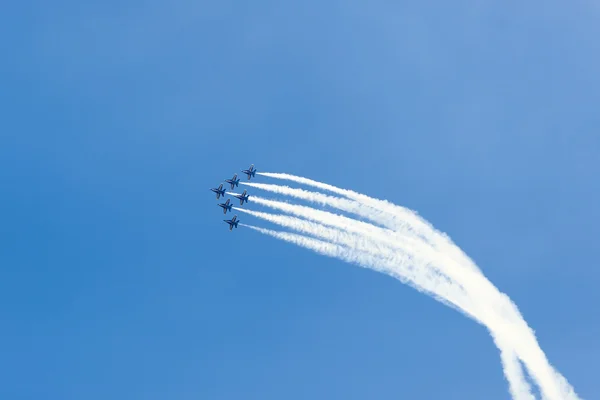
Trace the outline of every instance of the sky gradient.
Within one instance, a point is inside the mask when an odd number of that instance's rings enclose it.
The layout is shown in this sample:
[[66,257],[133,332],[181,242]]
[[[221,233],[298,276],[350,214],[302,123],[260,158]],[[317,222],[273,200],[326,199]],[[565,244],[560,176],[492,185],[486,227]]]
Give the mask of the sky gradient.
[[[474,260],[493,283],[515,301],[551,362],[586,400],[600,395],[597,373],[600,369],[599,257],[600,217],[600,112],[600,7],[592,1],[500,2],[481,1],[367,2],[350,1],[254,2],[65,1],[12,3],[0,17],[0,88],[0,304],[0,399],[307,399],[509,399],[496,347],[483,327],[389,277],[317,255],[245,229],[229,233],[210,188],[252,163],[261,171],[294,173],[388,200],[413,209],[451,237]],[[262,224],[243,215],[241,221]]]

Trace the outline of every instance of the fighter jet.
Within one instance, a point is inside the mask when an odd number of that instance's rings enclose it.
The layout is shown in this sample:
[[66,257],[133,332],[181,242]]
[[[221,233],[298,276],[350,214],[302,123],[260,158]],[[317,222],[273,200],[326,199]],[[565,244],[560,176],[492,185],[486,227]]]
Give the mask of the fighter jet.
[[240,171],[244,173],[248,176],[248,180],[252,179],[251,178],[251,177],[255,177],[256,169],[254,168],[254,164],[252,164],[249,169]]
[[219,199],[220,197],[225,195],[225,190],[227,189],[223,189],[223,184],[220,184],[218,188],[211,188],[210,190],[216,193],[216,198]]
[[239,199],[240,201],[240,205],[242,205],[244,204],[244,200],[247,204],[249,195],[247,194],[247,190],[243,190],[245,191],[240,195],[233,195],[233,197],[235,197]]
[[229,224],[229,228],[230,232],[235,226],[237,229],[239,221],[238,219],[237,221],[237,215],[236,215],[230,220],[225,220],[223,221]]
[[217,204],[222,208],[223,208],[223,213],[225,214],[228,212],[226,211],[231,211],[232,206],[230,203],[230,199],[226,199],[228,200],[224,203]]
[[239,186],[239,182],[240,180],[241,179],[237,178],[237,174],[234,174],[233,178],[225,180],[225,182],[230,184],[233,191],[234,187],[235,186]]

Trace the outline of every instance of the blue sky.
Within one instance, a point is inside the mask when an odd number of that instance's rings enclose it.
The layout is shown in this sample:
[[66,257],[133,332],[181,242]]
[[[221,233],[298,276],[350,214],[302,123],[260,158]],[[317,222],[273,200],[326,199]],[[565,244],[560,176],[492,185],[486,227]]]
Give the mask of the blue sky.
[[345,399],[399,398],[506,399],[508,394],[496,348],[484,328],[391,278],[312,253],[244,229],[229,233],[208,189],[253,162],[262,171],[294,173],[355,190],[415,209],[464,249],[496,285],[517,303],[550,360],[585,399],[600,395],[597,373],[600,369],[599,258],[600,149],[599,6],[592,1],[468,2],[305,1],[301,2],[93,1],[34,1],[6,6],[1,19],[0,108],[0,304],[0,398],[11,399]]

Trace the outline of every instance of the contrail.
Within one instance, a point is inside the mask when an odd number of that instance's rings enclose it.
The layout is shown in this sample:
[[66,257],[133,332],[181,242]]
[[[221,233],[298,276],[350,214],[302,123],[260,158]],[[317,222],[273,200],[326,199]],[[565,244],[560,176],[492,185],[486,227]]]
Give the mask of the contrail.
[[363,231],[373,233],[378,233],[391,235],[397,233],[393,230],[376,226],[365,222],[352,219],[343,215],[336,214],[306,206],[299,205],[262,198],[254,195],[252,198],[252,202],[274,209],[278,210],[317,222],[320,222],[324,224],[354,231]]
[[283,180],[287,180],[310,186],[346,197],[378,210],[388,212],[396,217],[400,217],[404,224],[409,223],[417,228],[421,228],[425,227],[430,229],[434,229],[432,225],[420,218],[416,212],[407,208],[396,205],[384,200],[375,199],[365,195],[356,192],[302,177],[289,174],[275,173],[270,173],[257,173],[260,175]]
[[[431,247],[429,243],[404,232],[397,232],[390,229],[382,228],[362,221],[358,221],[348,217],[309,207],[265,199],[252,195],[253,202],[286,212],[309,220],[349,231],[368,235],[383,243],[420,253],[422,258],[428,259],[428,264],[437,265],[441,272],[449,276],[456,274],[462,270],[469,269],[460,274],[463,280],[468,278],[472,280],[472,286],[480,290],[486,290],[487,280],[477,268],[463,262],[458,262],[454,259],[450,260],[447,254],[437,251]],[[308,200],[314,198],[313,192],[301,191]],[[330,196],[326,196],[320,200],[326,201],[338,199]],[[268,185],[271,190],[278,191],[278,185]]]
[[[346,250],[346,257],[335,254],[330,256],[357,262],[363,266],[385,273],[394,277],[422,292],[432,295],[435,299],[465,314],[491,330],[494,326],[501,326],[509,323],[488,310],[481,310],[477,300],[457,282],[438,270],[435,262],[441,262],[425,252],[413,251],[412,247],[398,248],[383,246],[370,237],[363,237],[327,227],[323,225],[284,215],[276,215],[244,209],[235,207],[236,211],[242,212],[325,240],[329,243],[340,245]],[[484,276],[471,276],[470,287],[480,285],[482,291],[486,288]],[[299,244],[299,240],[296,235],[294,243]],[[288,237],[280,235],[275,236],[279,238]]]
[[245,185],[290,196],[328,206],[359,215],[395,230],[408,230],[454,257],[462,261],[468,261],[472,263],[471,259],[443,233],[438,231],[428,222],[423,219],[413,210],[382,200],[377,199],[352,191],[306,178],[288,174],[266,172],[257,174],[267,177],[295,182],[331,192],[345,197],[362,205],[358,206],[346,200],[324,195],[320,193],[308,192],[304,190],[284,186],[241,182]]
[[[460,265],[464,268],[472,268],[472,262],[464,262],[466,257],[456,246],[447,246],[448,240],[442,235],[444,239],[441,244],[437,234],[431,234],[432,228],[426,229],[430,224],[424,224],[420,218],[413,212],[403,212],[405,219],[390,211],[389,207],[385,212],[371,205],[362,203],[358,201],[323,194],[306,190],[284,186],[269,184],[241,182],[241,184],[270,192],[293,197],[304,200],[324,206],[327,206],[359,216],[392,230],[399,232],[406,236],[413,236],[432,245],[432,246],[444,249],[446,254],[460,261]],[[331,185],[322,184],[328,187],[332,186]]]
[[240,182],[240,184],[275,193],[289,196],[304,200],[324,206],[332,207],[353,214],[363,216],[372,221],[390,228],[397,228],[399,223],[392,223],[391,219],[395,217],[382,211],[352,200],[327,195],[320,193],[284,186],[268,184],[244,182]]
[[[362,254],[358,251],[342,246],[292,233],[281,232],[240,224],[268,235],[312,250],[320,254],[336,258],[387,274],[413,286],[420,291],[431,295],[437,300],[476,320],[476,306],[466,293],[456,290],[449,281],[442,284],[432,285],[432,277],[423,274],[422,269],[417,275],[416,284],[409,278],[407,283],[406,273],[398,270],[398,263],[393,260],[379,259]],[[501,356],[503,363],[506,367],[506,372],[510,385],[510,392],[516,400],[530,400],[535,398],[531,395],[528,383],[524,380],[520,364],[511,349],[498,345],[501,349]],[[423,289],[419,284],[428,287],[432,290]],[[245,211],[254,216],[254,212]]]
[[[454,260],[450,260],[444,254],[434,250],[430,245],[413,237],[402,235],[389,229],[381,228],[365,222],[356,220],[343,216],[305,206],[290,204],[282,202],[264,199],[253,195],[253,202],[316,222],[320,224],[338,228],[348,232],[365,235],[373,240],[378,244],[384,244],[392,248],[400,248],[414,258],[423,259],[423,265],[437,267],[440,273],[452,277],[458,273],[456,270],[465,269]],[[483,291],[487,289],[486,285],[488,281],[479,270],[475,271],[463,271],[460,275],[464,281],[470,278],[471,286]],[[270,214],[259,214],[253,215],[263,217]],[[238,209],[243,212],[246,210]]]
[[[295,215],[316,222],[332,226],[341,228],[355,232],[365,232],[382,235],[396,235],[396,232],[390,229],[384,228],[360,221],[344,216],[306,206],[304,206],[266,199],[253,195],[251,198],[252,202]],[[275,185],[268,185],[271,190],[278,190],[279,186]],[[306,192],[309,199],[313,199],[312,192]],[[237,193],[232,192],[228,192],[229,195],[237,195]],[[322,199],[323,201],[328,202],[328,199]],[[331,198],[334,202],[337,198]],[[330,203],[321,203],[325,205]]]
[[[414,240],[412,237],[404,237],[393,232],[361,221],[356,221],[344,216],[337,215],[305,206],[299,206],[260,198],[255,196],[254,201],[274,208],[282,210],[318,223],[314,224],[300,219],[287,216],[270,214],[234,207],[237,211],[244,212],[277,224],[332,241],[346,233],[362,235],[368,240],[368,247],[379,254],[387,254],[391,258],[398,250],[408,255],[414,260],[418,260],[423,268],[435,268],[437,273],[452,278],[458,273],[454,270],[461,268],[454,260],[450,260],[438,252],[434,251],[428,244]],[[471,287],[475,287],[485,291],[487,280],[480,272],[464,271],[460,274],[464,282],[469,282]],[[356,248],[357,243],[352,244],[344,243],[345,245]],[[326,226],[339,228],[343,231],[329,229]],[[369,252],[368,248],[360,250]],[[326,231],[328,237],[323,236]]]
[[[518,330],[518,337],[514,338],[514,345],[522,349],[518,353],[521,359],[527,366],[530,373],[540,387],[545,396],[549,398],[577,398],[573,388],[568,383],[565,378],[553,369],[539,345],[533,331],[527,324],[516,306],[509,297],[502,293],[488,281],[490,286],[502,301],[501,307],[515,319],[515,325]],[[384,200],[375,199],[365,195],[309,179],[288,174],[263,173],[264,176],[268,176],[273,178],[289,180],[339,194],[374,208],[378,207],[385,212],[399,217],[400,223],[397,228],[405,228],[405,223],[401,222],[404,218],[408,219],[408,224],[418,232],[416,236],[428,238],[431,243],[441,250],[449,253],[456,259],[462,260],[464,265],[468,265],[472,270],[479,270],[474,262],[452,242],[448,236],[436,230],[432,225],[418,217],[418,215],[410,210],[396,205]],[[289,194],[298,195],[297,191]],[[307,195],[301,194],[308,201]],[[363,207],[357,210],[365,210]]]
[[379,227],[363,221],[359,221],[345,216],[321,210],[306,206],[291,204],[284,202],[266,199],[253,195],[252,200],[253,202],[273,209],[282,211],[311,221],[338,228],[351,232],[368,234],[378,238],[378,240],[388,243],[396,244],[398,240],[410,241],[412,245],[417,246],[422,245],[422,242],[417,241],[408,236],[402,236],[390,229]]
[[[370,240],[319,224],[292,217],[259,212],[235,207],[236,211],[243,212],[276,224],[318,237],[334,244],[342,245],[348,256],[344,258],[337,253],[327,253],[331,256],[344,259],[395,277],[420,291],[430,294],[443,303],[452,306],[483,325],[487,326],[494,337],[495,342],[500,342],[496,333],[502,326],[511,323],[489,310],[480,310],[475,299],[468,296],[472,293],[467,293],[456,283],[430,269],[427,261],[414,254],[408,255],[402,253],[398,254],[398,250],[378,245],[376,240]],[[514,354],[510,347],[499,347],[506,374],[511,385],[510,390],[515,399],[532,399],[532,395],[525,396],[524,393],[530,393],[530,388],[524,378],[520,364],[515,359],[508,356]],[[270,231],[271,236],[285,239],[290,237],[280,233],[273,235],[274,231]],[[305,247],[302,240],[296,234],[294,242]],[[363,252],[363,256],[356,256],[357,252]],[[488,285],[482,284],[483,290]],[[423,273],[429,269],[428,275]],[[472,282],[469,287],[475,287]],[[314,246],[307,247],[314,250]]]
[[335,258],[386,274],[393,277],[423,293],[427,294],[442,303],[472,318],[476,312],[473,308],[467,294],[451,282],[431,270],[426,273],[416,270],[410,258],[396,255],[394,260],[353,249],[349,247],[297,234],[270,230],[240,223],[241,225],[271,236],[312,250],[320,254]]
[[525,380],[524,373],[518,358],[514,351],[510,350],[510,346],[505,345],[498,343],[495,344],[500,351],[501,361],[504,367],[504,372],[509,384],[509,391],[514,399],[535,400],[535,396],[531,392],[531,388],[528,382]]
[[[464,282],[464,278],[452,276],[479,297],[476,300],[486,301],[488,316],[476,318],[486,325],[500,349],[506,375],[510,385],[510,390],[514,397],[522,398],[523,393],[529,393],[528,398],[533,398],[524,378],[519,364],[510,363],[512,351],[526,364],[530,374],[539,386],[545,398],[551,399],[578,398],[574,391],[564,378],[554,371],[540,347],[533,332],[526,323],[516,307],[507,296],[500,292],[486,279],[485,289],[494,289],[487,296],[470,283]],[[297,182],[307,184],[353,198],[354,202],[317,193],[275,185],[251,184],[249,185],[281,194],[288,195],[347,211],[381,223],[392,214],[395,219],[393,224],[387,225],[400,231],[408,225],[412,227],[412,233],[417,232],[416,236],[434,244],[436,248],[451,252],[452,259],[462,261],[463,266],[468,260],[467,268],[479,271],[475,264],[446,236],[436,231],[429,223],[412,221],[419,216],[415,214],[397,210],[402,208],[386,202],[317,182],[298,177]],[[490,310],[502,317],[498,319],[489,315]],[[376,206],[382,206],[383,212],[376,210]],[[402,222],[402,218],[409,218],[409,223]],[[381,212],[389,215],[382,219]],[[462,267],[462,274],[466,270]],[[442,238],[446,243],[441,242]]]
[[[414,265],[419,265],[423,269],[428,269],[429,261],[421,258],[418,252],[402,252],[392,244],[392,247],[383,243],[375,238],[328,227],[322,224],[303,220],[299,218],[283,215],[277,215],[245,209],[237,207],[233,207],[236,211],[248,214],[279,225],[285,227],[346,247],[350,251],[361,252],[381,260],[392,262],[398,275],[404,276],[417,283],[422,287],[427,287],[428,282],[419,282],[419,278],[414,276]],[[429,273],[438,275],[438,280],[449,282],[449,278],[436,269],[432,269]],[[372,258],[369,263],[370,268],[377,263]],[[453,284],[459,290],[464,290],[459,285]],[[430,291],[437,293],[434,289]]]

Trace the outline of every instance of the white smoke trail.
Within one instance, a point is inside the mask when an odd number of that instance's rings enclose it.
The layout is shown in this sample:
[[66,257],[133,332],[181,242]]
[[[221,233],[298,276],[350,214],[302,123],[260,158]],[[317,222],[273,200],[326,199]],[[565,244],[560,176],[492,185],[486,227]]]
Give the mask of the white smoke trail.
[[[371,268],[395,277],[422,292],[433,295],[437,300],[458,310],[485,326],[501,326],[508,323],[497,315],[485,310],[481,310],[477,300],[472,297],[473,291],[465,291],[461,284],[448,275],[446,270],[441,270],[436,266],[442,263],[450,264],[454,261],[441,259],[431,249],[423,250],[410,246],[397,246],[392,242],[385,246],[377,236],[361,235],[349,233],[343,230],[333,229],[324,225],[307,221],[293,217],[259,212],[235,207],[236,211],[242,212],[328,241],[332,243],[344,246],[348,254],[363,253],[362,266],[366,265]],[[469,277],[465,275],[463,281],[468,282],[470,287],[479,287],[482,291],[487,289],[485,277],[478,275]]]
[[[342,199],[317,193],[284,186],[244,182],[245,185],[294,197],[316,203],[332,207],[361,216],[395,230],[408,231],[460,261],[466,261],[466,265],[473,264],[472,260],[457,246],[453,243],[447,235],[436,230],[430,223],[423,219],[414,211],[387,201],[377,199],[352,191],[306,178],[288,174],[266,172],[257,174],[267,177],[291,181],[331,192],[348,198]],[[350,203],[347,199],[354,200]]]
[[284,202],[266,199],[253,195],[252,202],[274,209],[327,225],[341,228],[357,232],[381,233],[383,235],[394,235],[397,233],[390,229],[380,227],[361,221],[355,220],[346,216],[325,211],[306,206],[291,204]]
[[[420,254],[405,246],[409,251],[402,251],[392,243],[387,244],[375,237],[353,233],[329,227],[322,224],[308,221],[285,215],[277,215],[245,209],[237,207],[233,207],[236,211],[248,214],[279,225],[285,227],[326,240],[329,242],[347,247],[349,251],[358,251],[386,261],[393,262],[397,273],[415,282],[419,282],[419,277],[414,276],[414,266],[419,265],[422,270],[429,269],[430,260],[420,258]],[[438,276],[437,280],[449,281],[451,280],[437,269],[432,269],[429,274]],[[420,287],[427,287],[428,282],[420,282]],[[464,290],[458,285],[454,284],[456,290]],[[428,291],[437,292],[428,287]],[[374,261],[369,265],[376,265]]]
[[[492,288],[492,292],[483,297],[491,311],[503,317],[499,319],[488,315],[483,318],[477,318],[487,326],[498,345],[506,346],[510,344],[513,349],[500,348],[506,376],[510,383],[513,396],[519,396],[530,391],[522,374],[521,367],[507,362],[512,358],[506,355],[514,351],[526,365],[531,375],[538,384],[545,397],[549,399],[577,398],[576,394],[564,378],[554,371],[538,344],[533,331],[529,328],[516,307],[507,296],[499,292],[487,279],[485,289]],[[255,187],[280,193],[331,206],[369,218],[373,217],[372,205],[376,205],[379,200],[369,198],[363,195],[355,194],[353,198],[363,201],[367,198],[366,207],[354,204],[346,200],[311,192],[274,185],[250,184]],[[447,237],[434,230],[428,223],[416,224],[411,222],[414,228],[433,230],[433,234],[426,231],[418,234],[419,237],[434,238],[438,247],[446,250],[458,248],[452,243],[439,246],[440,238],[449,241]],[[478,270],[474,263],[460,251],[452,251],[455,260],[458,253],[462,261],[468,260],[471,268]],[[324,184],[323,188],[315,184],[314,186],[328,190],[340,190],[339,194],[348,195],[347,191]],[[467,285],[480,298],[482,294],[482,290],[478,290],[471,283]],[[392,215],[396,206],[392,205],[385,212]],[[402,229],[407,224],[400,224],[394,227]],[[314,181],[309,180],[300,182],[309,184]],[[376,214],[375,220],[381,221]],[[459,276],[457,282],[462,282]],[[411,218],[417,216],[413,213]],[[401,213],[395,215],[407,215]]]
[[399,206],[384,200],[375,199],[365,195],[356,192],[302,177],[289,174],[277,173],[267,173],[257,173],[260,175],[277,179],[287,180],[310,186],[346,197],[373,208],[391,214],[396,219],[401,221],[401,225],[407,224],[417,229],[428,228],[435,231],[432,225],[420,218],[416,212],[407,208]]
[[[546,356],[541,349],[533,331],[527,324],[516,306],[509,297],[502,293],[488,281],[489,287],[493,288],[495,297],[499,297],[502,302],[495,307],[500,307],[514,319],[514,325],[519,332],[511,332],[515,336],[511,342],[522,351],[516,353],[526,365],[530,373],[546,397],[554,399],[571,398],[577,398],[573,388],[568,383],[565,378],[552,368]],[[396,216],[400,218],[399,230],[407,225],[401,221],[406,217],[408,224],[417,231],[417,236],[427,238],[429,242],[439,249],[452,255],[454,259],[461,260],[463,265],[468,265],[470,269],[479,270],[474,262],[457,246],[452,242],[448,236],[438,231],[429,223],[421,219],[412,211],[383,200],[373,199],[368,196],[305,178],[287,174],[262,173],[265,176],[269,176],[274,178],[290,180],[299,183],[308,185],[348,197],[371,207],[380,207],[385,212]],[[301,194],[307,201],[309,196]],[[359,211],[365,208],[358,208]],[[414,221],[417,219],[422,222]]]
[[406,236],[399,235],[394,231],[389,229],[376,226],[369,223],[352,219],[343,215],[336,214],[306,206],[291,204],[262,198],[254,195],[252,199],[253,202],[267,207],[285,212],[311,221],[330,226],[339,228],[351,232],[368,234],[378,238],[378,240],[385,242],[392,242],[395,244],[397,240],[411,241],[409,243],[417,247],[423,243]]
[[[344,246],[347,255],[354,254],[353,261],[357,261],[356,253],[364,252],[363,257],[359,260],[362,265],[396,277],[420,291],[431,294],[438,300],[464,313],[487,327],[494,338],[495,342],[499,344],[498,332],[505,328],[511,322],[503,318],[502,314],[486,308],[481,308],[476,299],[471,298],[474,293],[481,299],[482,293],[465,292],[463,288],[453,281],[431,269],[429,261],[419,257],[419,255],[406,248],[398,254],[399,248],[388,247],[378,244],[376,239],[366,238],[327,227],[323,225],[288,216],[276,215],[239,208],[234,209],[265,220],[286,227]],[[510,347],[500,347],[502,360],[505,367],[505,372],[510,385],[510,390],[515,399],[531,399],[530,388],[524,378],[520,364],[508,355],[514,354]],[[487,290],[484,276],[478,276],[482,289]],[[333,257],[348,259],[335,254]],[[472,282],[468,285],[473,288],[476,284]]]
[[[393,214],[391,206],[384,210],[374,207],[378,203],[364,204],[356,200],[351,200],[291,187],[269,184],[243,182],[242,184],[259,189],[296,198],[343,211],[360,216],[405,236],[412,236],[444,251],[446,255],[456,258],[462,268],[470,268],[477,271],[472,262],[457,246],[446,244],[451,242],[443,235],[431,234],[432,228],[427,228],[431,225],[423,223],[415,212],[402,212],[402,215]],[[349,191],[342,189],[338,190],[344,193]],[[333,186],[324,184],[328,188]],[[403,207],[396,207],[403,210]]]
[[[282,211],[325,225],[339,228],[345,231],[365,235],[371,238],[379,244],[384,244],[393,248],[399,248],[408,253],[414,258],[424,259],[423,265],[429,265],[438,266],[439,273],[452,277],[458,273],[455,269],[464,269],[455,260],[449,259],[442,253],[435,251],[427,243],[410,236],[403,235],[388,229],[378,227],[368,223],[352,219],[342,215],[338,215],[310,207],[263,199],[257,196],[253,196],[253,202],[259,204]],[[487,290],[486,284],[487,280],[478,269],[459,273],[463,280],[471,279],[471,286],[483,291]]]
[[[361,251],[375,255],[388,255],[392,257],[398,254],[390,254],[391,249],[384,244],[376,240],[372,240],[370,237],[338,229],[331,228],[319,223],[309,221],[294,217],[283,215],[276,215],[237,207],[233,207],[234,210],[254,216],[273,223],[324,239],[328,241],[349,247],[356,250]],[[406,261],[403,259],[397,259],[401,263]]]
[[349,232],[359,233],[370,237],[376,241],[409,253],[414,257],[426,260],[423,265],[429,265],[437,268],[438,272],[452,278],[457,284],[468,283],[471,288],[471,292],[485,296],[485,293],[494,293],[495,289],[477,268],[465,268],[464,263],[460,263],[441,252],[435,250],[426,242],[417,239],[413,236],[407,236],[389,229],[381,228],[365,222],[354,220],[345,216],[335,214],[325,211],[315,209],[311,207],[264,199],[257,196],[252,196],[253,202],[286,212],[322,224],[342,229]]
[[[243,226],[314,251],[320,254],[335,258],[386,274],[395,278],[421,292],[429,295],[438,301],[464,314],[473,319],[476,311],[472,301],[468,298],[468,294],[463,291],[446,278],[429,269],[428,271],[418,270],[414,267],[415,261],[405,255],[398,254],[382,256],[374,253],[373,250],[366,251],[354,249],[350,246],[356,245],[359,249],[366,249],[360,241],[352,238],[344,237],[343,233],[328,233],[324,231],[319,233],[322,238],[331,239],[344,245],[329,242],[297,234],[270,230],[240,223]],[[320,228],[315,228],[314,233]]]
[[[353,200],[331,196],[320,193],[284,186],[269,184],[241,182],[241,184],[255,188],[304,200],[324,206],[328,206],[353,214],[362,216],[378,224],[391,228],[398,228],[401,222],[392,221],[395,216],[385,213],[380,210],[376,209]],[[404,226],[408,227],[406,223]]]
[[[464,271],[459,274],[455,269],[460,267],[455,261],[447,258],[432,249],[428,244],[414,240],[414,238],[398,235],[392,236],[389,231],[361,221],[356,221],[344,216],[335,215],[327,212],[304,206],[299,206],[260,198],[255,196],[253,201],[278,209],[282,209],[296,215],[318,223],[317,224],[288,216],[276,215],[234,207],[234,209],[295,230],[332,241],[338,239],[341,235],[356,234],[363,238],[361,243],[367,243],[367,247],[357,249],[363,251],[372,251],[392,257],[399,251],[410,256],[414,263],[417,259],[421,268],[435,268],[434,272],[454,280],[456,285],[462,285],[453,276],[459,276],[472,287],[477,288],[482,291],[487,290],[485,277],[479,272]],[[342,243],[356,249],[359,243]],[[335,227],[342,230],[335,230],[325,226]]]
[[501,344],[496,341],[496,345],[500,352],[501,361],[504,367],[504,372],[509,384],[509,391],[514,399],[535,400],[535,396],[532,394],[530,385],[524,378],[524,373],[518,358],[514,351],[510,350],[510,346]]
[[[274,237],[312,250],[320,254],[336,258],[387,274],[413,286],[420,291],[431,295],[437,300],[477,320],[474,315],[477,313],[476,306],[466,293],[453,291],[451,283],[445,282],[444,289],[450,290],[432,290],[431,293],[409,279],[407,283],[406,275],[398,271],[398,263],[392,260],[378,259],[347,247],[300,235],[290,233],[274,231],[243,224],[239,224]],[[524,380],[521,366],[510,347],[497,345],[501,349],[501,358],[505,367],[505,372],[510,385],[510,392],[515,400],[530,400],[535,398],[531,395],[528,383]],[[423,274],[421,269],[417,275],[425,286],[431,287],[431,277]],[[435,289],[440,289],[443,285],[437,285]]]

